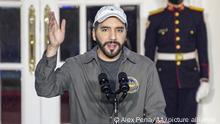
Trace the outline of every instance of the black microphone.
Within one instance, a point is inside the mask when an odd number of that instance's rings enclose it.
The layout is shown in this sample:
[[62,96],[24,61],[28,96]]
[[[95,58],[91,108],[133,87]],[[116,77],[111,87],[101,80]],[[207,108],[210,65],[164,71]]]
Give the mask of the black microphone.
[[99,73],[98,80],[99,78],[99,83],[101,86],[101,92],[106,94],[106,96],[109,100],[109,96],[112,92],[109,82],[107,78],[107,75],[105,73],[101,73],[100,75]]
[[119,100],[119,103],[121,103],[127,95],[128,90],[129,92],[128,78],[126,73],[124,72],[120,72],[118,76],[119,82],[119,91],[123,93],[122,94]]
[[124,72],[120,72],[118,76],[119,82],[119,87],[121,92],[128,92],[129,89],[128,80],[127,74]]

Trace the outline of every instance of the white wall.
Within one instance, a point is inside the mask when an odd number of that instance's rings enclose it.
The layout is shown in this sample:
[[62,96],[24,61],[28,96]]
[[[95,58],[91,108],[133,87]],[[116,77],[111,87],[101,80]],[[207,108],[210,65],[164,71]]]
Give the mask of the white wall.
[[211,92],[208,99],[206,99],[201,105],[200,103],[199,117],[201,117],[202,122],[199,124],[218,124],[218,119],[220,119],[219,107],[220,103],[220,74],[220,54],[219,56],[220,50],[220,35],[219,31],[220,27],[220,10],[219,6],[220,2],[219,0],[203,0],[201,5],[205,10],[204,12],[206,21],[208,34],[209,44],[209,49],[210,69],[210,82],[212,86],[211,91]]

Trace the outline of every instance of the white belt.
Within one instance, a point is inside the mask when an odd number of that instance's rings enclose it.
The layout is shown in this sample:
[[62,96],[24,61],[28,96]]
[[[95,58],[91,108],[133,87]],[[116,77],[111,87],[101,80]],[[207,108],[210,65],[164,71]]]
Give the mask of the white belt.
[[186,60],[195,59],[196,57],[196,51],[192,51],[194,52],[180,53],[157,53],[157,60],[161,60],[174,61],[179,61]]

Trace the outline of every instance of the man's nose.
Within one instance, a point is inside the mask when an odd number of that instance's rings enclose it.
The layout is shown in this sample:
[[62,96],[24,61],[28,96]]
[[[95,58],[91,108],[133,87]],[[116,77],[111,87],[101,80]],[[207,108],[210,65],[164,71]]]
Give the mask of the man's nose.
[[116,34],[115,30],[111,30],[110,38],[111,40],[115,40],[116,38]]

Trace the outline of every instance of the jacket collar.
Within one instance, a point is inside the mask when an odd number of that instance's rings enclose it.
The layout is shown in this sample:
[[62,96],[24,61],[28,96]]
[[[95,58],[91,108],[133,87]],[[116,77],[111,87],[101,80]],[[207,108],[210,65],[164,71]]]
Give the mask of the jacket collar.
[[[97,52],[98,46],[95,46],[93,49],[88,52],[87,51],[82,59],[82,62],[85,64],[87,64],[94,60],[98,61],[98,57]],[[122,53],[124,57],[124,60],[128,60],[132,62],[132,63],[136,63],[136,61],[133,54],[134,54],[133,52],[126,47],[124,45],[123,50],[123,52]]]
[[185,7],[183,3],[182,3],[178,5],[177,6],[173,4],[168,2],[167,8],[169,11],[173,11],[178,10],[179,11],[183,11]]

